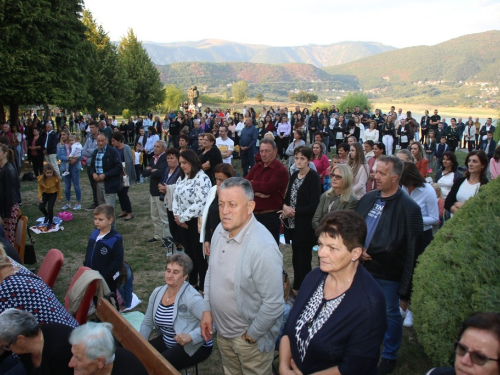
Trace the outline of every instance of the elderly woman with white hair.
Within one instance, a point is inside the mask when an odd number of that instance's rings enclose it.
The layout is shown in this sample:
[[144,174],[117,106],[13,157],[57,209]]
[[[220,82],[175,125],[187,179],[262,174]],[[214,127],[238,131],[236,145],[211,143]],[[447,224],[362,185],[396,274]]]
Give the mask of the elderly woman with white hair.
[[134,354],[121,347],[116,347],[112,332],[112,325],[109,323],[99,323],[89,322],[84,325],[80,326],[73,330],[69,338],[69,342],[71,345],[72,358],[69,362],[69,367],[74,370],[74,374],[91,375],[102,375],[106,374],[115,375],[129,374],[140,375],[146,375],[147,371]]
[[54,375],[58,375],[73,374],[73,370],[67,366],[71,358],[71,346],[68,341],[72,328],[62,324],[56,323],[52,323],[39,325],[35,317],[27,311],[11,308],[4,311],[0,316],[0,346],[5,350],[9,350],[19,356],[20,361],[24,367],[27,375],[35,374]]

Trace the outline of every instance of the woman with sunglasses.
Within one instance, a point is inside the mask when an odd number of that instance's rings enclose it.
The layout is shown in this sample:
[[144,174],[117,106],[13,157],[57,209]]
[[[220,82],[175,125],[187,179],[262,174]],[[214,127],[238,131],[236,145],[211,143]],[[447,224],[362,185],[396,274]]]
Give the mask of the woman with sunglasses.
[[445,367],[435,368],[429,371],[426,375],[448,375],[463,374],[486,375],[498,375],[500,371],[500,314],[496,313],[491,313],[477,312],[465,319],[459,332],[458,339],[454,344],[455,356],[454,368],[450,367]]
[[316,230],[317,229],[322,218],[328,213],[333,211],[346,209],[355,210],[359,199],[354,194],[352,189],[353,183],[353,176],[350,166],[343,164],[337,164],[332,170],[330,176],[331,184],[331,188],[321,195],[317,208],[312,220],[312,228]]

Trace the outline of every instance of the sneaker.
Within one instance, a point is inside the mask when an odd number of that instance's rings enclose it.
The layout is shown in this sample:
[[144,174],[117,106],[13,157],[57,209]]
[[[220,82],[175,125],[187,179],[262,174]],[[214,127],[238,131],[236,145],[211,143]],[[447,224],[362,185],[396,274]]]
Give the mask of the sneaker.
[[70,173],[68,171],[64,171],[66,172],[62,173],[62,176],[68,176]]
[[73,210],[81,210],[82,208],[81,204],[75,204],[75,207],[74,205]]
[[92,211],[97,207],[94,205],[89,206],[87,209],[86,207],[86,211]]
[[402,319],[405,319],[408,311],[410,310],[408,310],[404,311],[400,306],[400,312]]
[[381,375],[390,374],[393,370],[395,366],[397,361],[395,360],[388,359],[384,358],[382,358],[379,364],[378,369],[378,375]]
[[68,203],[64,205],[61,209],[62,210],[67,210],[71,208],[71,207],[70,203]]
[[407,328],[413,327],[413,318],[412,313],[408,308],[406,316],[404,320],[403,325],[405,327],[409,327]]

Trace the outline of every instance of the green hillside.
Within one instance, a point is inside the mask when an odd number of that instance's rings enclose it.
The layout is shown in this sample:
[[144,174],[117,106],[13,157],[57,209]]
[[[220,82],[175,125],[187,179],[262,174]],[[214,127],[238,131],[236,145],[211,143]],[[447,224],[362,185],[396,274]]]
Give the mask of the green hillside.
[[495,30],[482,33],[468,35],[450,40],[433,46],[420,46],[394,50],[340,65],[323,68],[329,74],[353,76],[359,79],[359,83],[362,88],[382,87],[402,83],[408,83],[432,81],[443,81],[452,82],[467,81],[500,83],[500,31]]

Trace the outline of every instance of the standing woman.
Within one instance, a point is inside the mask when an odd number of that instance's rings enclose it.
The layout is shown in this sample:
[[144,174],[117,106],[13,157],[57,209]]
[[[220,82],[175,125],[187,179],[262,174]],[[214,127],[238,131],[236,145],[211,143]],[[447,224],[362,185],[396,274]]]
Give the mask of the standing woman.
[[199,241],[198,224],[198,217],[201,217],[207,198],[209,192],[212,185],[210,179],[202,169],[201,163],[195,152],[191,150],[181,152],[179,157],[181,172],[174,193],[173,207],[174,221],[179,227],[181,239],[183,245],[186,253],[193,261],[194,266],[189,276],[189,283],[203,291],[206,272],[208,267],[207,261],[203,255],[202,245]]
[[392,155],[393,151],[393,146],[395,134],[395,127],[393,122],[392,121],[392,116],[388,115],[390,116],[387,116],[386,121],[383,125],[382,128],[382,142],[384,143],[387,154],[388,155]]
[[37,177],[42,173],[43,165],[43,153],[41,149],[42,148],[38,141],[40,133],[38,128],[33,128],[32,131],[33,137],[32,137],[28,147],[29,151],[30,159],[31,160],[35,177]]
[[344,142],[347,143],[349,137],[354,136],[358,142],[359,138],[360,140],[360,130],[356,125],[355,121],[351,118],[348,122],[347,126],[344,131]]
[[380,142],[374,144],[373,148],[373,152],[374,156],[368,160],[369,176],[367,184],[366,191],[367,192],[377,189],[375,179],[376,171],[376,167],[379,160],[382,155],[386,155],[386,151],[385,144]]
[[357,138],[357,141],[362,144],[363,144],[364,137],[364,133],[365,131],[364,126],[361,122],[359,116],[356,115],[353,117],[356,127],[358,127],[360,132],[359,134],[359,138]]
[[314,135],[315,133],[318,129],[320,124],[319,123],[319,119],[316,110],[313,110],[308,122],[308,127],[310,138],[310,143],[311,145],[314,141]]
[[487,156],[483,150],[469,152],[467,156],[465,162],[467,169],[464,177],[457,179],[454,183],[445,201],[445,208],[453,214],[455,214],[465,203],[469,199],[477,194],[481,186],[487,184],[488,182],[486,175],[488,164]]
[[288,157],[285,153],[288,147],[289,142],[291,133],[291,125],[288,120],[287,114],[284,114],[281,119],[281,121],[278,125],[277,130],[277,137],[276,137],[278,149],[278,154],[281,159],[288,159]]
[[264,126],[267,132],[271,132],[275,133],[275,131],[276,131],[274,122],[273,122],[271,117],[269,114],[265,116],[265,121]]
[[366,194],[366,189],[367,183],[369,176],[369,169],[365,159],[363,147],[360,143],[356,142],[350,145],[350,149],[348,165],[351,167],[353,176],[353,191],[357,198],[360,199]]
[[475,135],[476,129],[474,125],[474,123],[471,119],[467,121],[466,127],[464,133],[464,140],[467,144],[469,152],[471,152],[475,147]]
[[491,179],[493,180],[497,178],[500,173],[500,146],[499,146],[495,149],[493,157],[490,160],[490,167]]
[[364,135],[364,141],[370,140],[374,142],[374,143],[378,143],[379,139],[379,132],[377,129],[377,125],[375,120],[370,120],[370,122],[369,129],[365,130]]
[[328,173],[329,161],[327,156],[323,154],[323,150],[322,146],[320,142],[314,142],[312,148],[312,161],[316,168],[316,170],[319,175],[321,179],[321,184],[323,184],[324,178]]
[[397,135],[399,136],[401,149],[407,149],[411,136],[410,125],[405,123],[404,124],[402,120],[399,124],[397,131]]
[[[129,176],[130,183],[136,180],[136,175],[134,163],[135,161],[134,155],[129,146],[125,144],[123,134],[114,132],[111,138],[111,145],[116,148],[120,156],[124,172]],[[128,195],[129,186],[122,186],[122,189],[117,193],[122,211],[118,216],[118,218],[124,218],[125,222],[134,218],[130,199]]]
[[333,131],[333,136],[335,140],[336,149],[338,154],[339,145],[344,142],[345,124],[345,119],[343,115],[339,115],[338,119],[334,126]]
[[430,120],[429,111],[427,110],[425,110],[425,115],[421,117],[420,125],[422,133],[422,142],[424,143],[426,142],[428,133],[430,129]]
[[451,125],[447,127],[445,133],[446,133],[447,143],[451,151],[454,152],[458,146],[459,140],[459,129],[457,125],[456,120],[455,118],[451,118]]
[[[286,151],[286,155],[289,156],[288,163],[288,167],[290,168],[294,163],[294,158],[291,157],[294,156],[296,148],[306,146],[306,144],[302,138],[303,137],[303,133],[299,130],[294,130],[293,133],[293,140],[289,145]],[[261,139],[262,139],[265,134],[260,138],[260,132],[259,135],[259,139]]]
[[214,167],[219,164],[223,163],[221,152],[215,144],[215,137],[209,133],[205,133],[203,136],[203,144],[200,144],[200,149],[199,156],[202,167],[206,174],[209,178],[213,187],[215,184]]
[[[76,203],[72,210],[81,210],[81,186],[80,188],[81,156],[76,160],[69,157],[71,151],[71,147],[69,143],[69,138],[70,134],[68,129],[61,129],[60,141],[57,146],[57,158],[61,161],[60,170],[61,168],[60,176],[63,176],[66,203],[60,210],[67,210],[71,208],[71,185],[73,182],[76,198]],[[69,175],[63,175],[67,164]]]
[[436,146],[435,131],[432,129],[425,133],[429,136],[427,136],[425,141],[423,144],[424,148],[425,156],[428,161],[429,169],[433,169]]
[[410,149],[411,154],[413,157],[415,161],[415,163],[418,169],[424,178],[428,176],[429,170],[429,161],[428,159],[424,157],[423,150],[422,146],[421,146],[420,142],[413,142]]
[[438,166],[439,168],[436,173],[434,181],[440,186],[443,198],[445,201],[455,181],[463,177],[462,173],[458,169],[458,162],[455,153],[450,151],[446,151],[443,155],[441,162],[441,165]]
[[330,145],[330,133],[331,133],[329,125],[329,121],[327,117],[324,117],[321,122],[320,129],[319,127],[319,132],[321,132],[323,138],[323,142],[325,146],[328,153],[330,149],[329,143]]
[[25,147],[25,141],[24,136],[19,130],[19,125],[14,124],[12,127],[13,139],[14,142],[13,145],[15,147],[16,153],[16,163],[19,167],[19,175],[21,172],[21,167],[24,156],[26,152]]
[[297,294],[306,275],[311,271],[312,249],[317,240],[311,224],[312,219],[318,205],[321,187],[319,174],[309,168],[309,162],[312,156],[311,148],[303,147],[295,149],[295,166],[299,169],[291,177],[285,197],[281,217],[287,221],[287,226],[290,231],[290,237],[292,241],[292,261],[294,273],[294,283],[292,288],[295,294]]
[[15,235],[18,215],[19,211],[18,198],[17,192],[20,187],[19,180],[15,169],[12,164],[8,162],[9,153],[13,153],[6,144],[0,144],[0,213],[7,240],[14,246],[15,240]]

